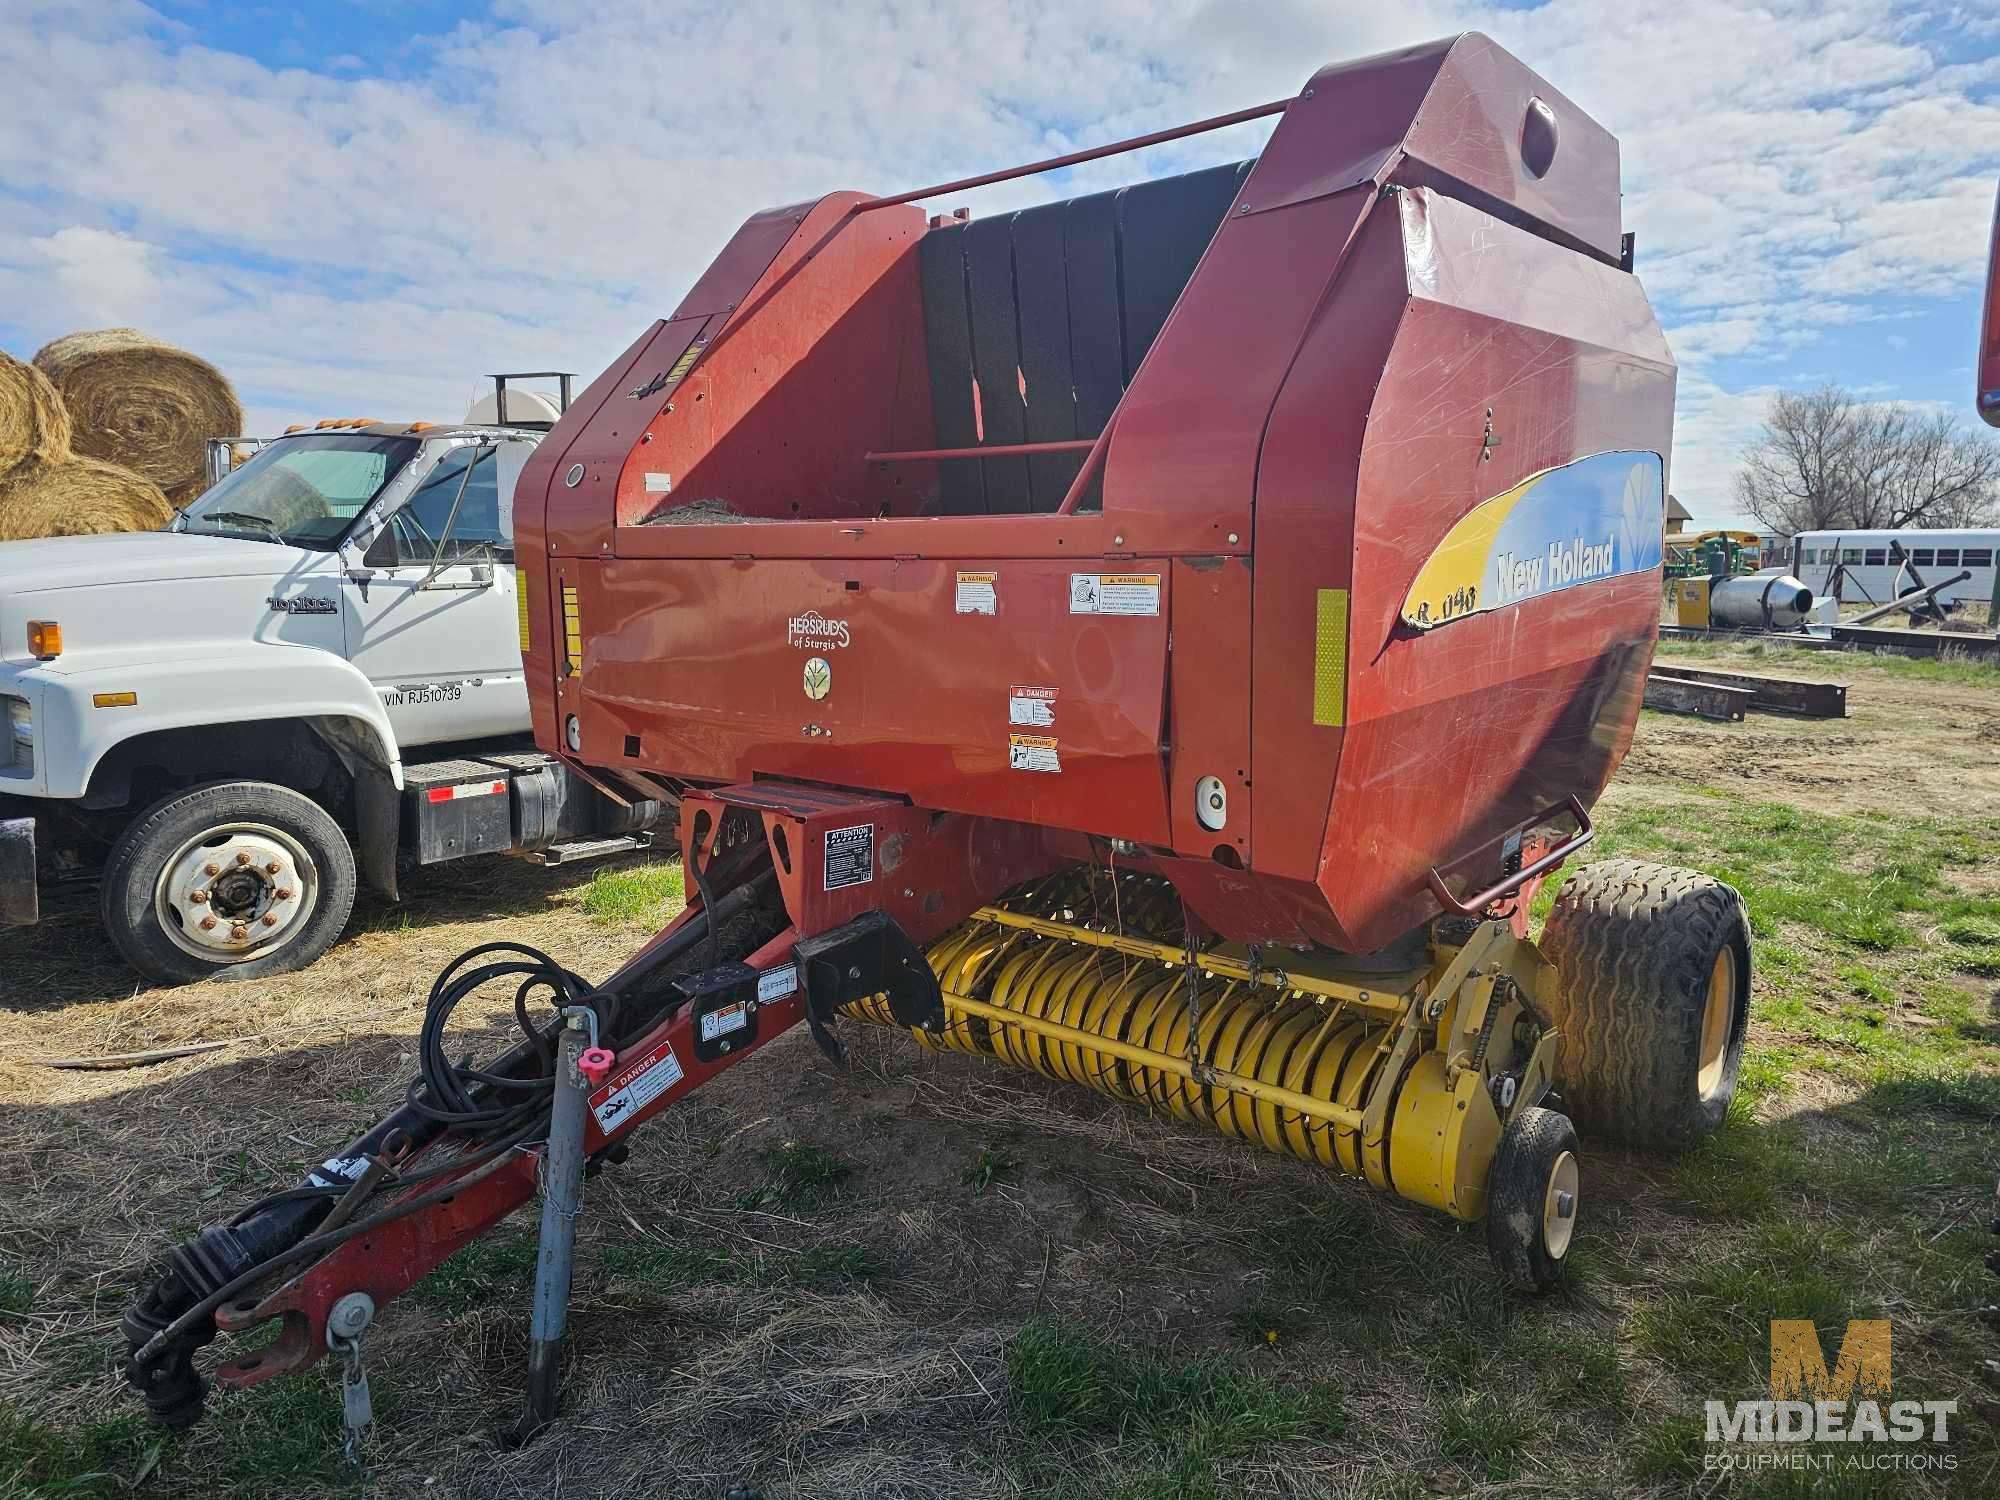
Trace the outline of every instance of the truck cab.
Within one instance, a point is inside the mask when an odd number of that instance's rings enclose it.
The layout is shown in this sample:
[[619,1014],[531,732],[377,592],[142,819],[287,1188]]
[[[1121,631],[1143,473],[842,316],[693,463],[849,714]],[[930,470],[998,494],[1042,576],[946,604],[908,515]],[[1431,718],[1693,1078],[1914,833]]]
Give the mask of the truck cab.
[[488,397],[462,425],[329,420],[264,442],[222,441],[224,454],[252,448],[163,531],[0,544],[0,704],[10,727],[0,760],[0,926],[37,921],[43,891],[97,880],[106,929],[133,966],[163,983],[279,972],[309,963],[340,934],[361,881],[394,896],[400,870],[481,852],[525,852],[548,861],[639,846],[664,809],[656,801],[605,797],[532,748],[512,526],[515,481],[559,409],[517,391],[509,414]]

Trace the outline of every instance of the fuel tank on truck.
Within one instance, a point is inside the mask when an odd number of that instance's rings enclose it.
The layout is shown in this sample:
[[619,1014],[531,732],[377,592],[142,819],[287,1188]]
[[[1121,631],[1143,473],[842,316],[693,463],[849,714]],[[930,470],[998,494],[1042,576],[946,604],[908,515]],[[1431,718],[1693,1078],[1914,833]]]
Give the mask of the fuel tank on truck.
[[538,741],[584,773],[634,796],[771,779],[876,794],[1013,833],[973,834],[966,899],[992,899],[978,851],[1036,828],[1055,859],[1124,858],[1166,873],[1195,915],[1226,938],[1372,951],[1438,913],[1433,873],[1449,894],[1484,889],[1601,792],[1630,742],[1656,632],[1675,371],[1621,233],[1618,145],[1591,117],[1489,39],[1472,34],[1320,70],[1295,97],[1252,112],[1278,118],[1256,159],[981,218],[928,217],[909,194],[842,193],[753,215],[688,295],[570,407],[523,475],[516,515],[529,609],[525,647]]

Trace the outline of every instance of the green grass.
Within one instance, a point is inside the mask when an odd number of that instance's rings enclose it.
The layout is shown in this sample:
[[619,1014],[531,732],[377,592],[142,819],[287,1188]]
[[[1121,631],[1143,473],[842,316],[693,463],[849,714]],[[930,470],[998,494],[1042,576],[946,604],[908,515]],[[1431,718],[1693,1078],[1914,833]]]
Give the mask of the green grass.
[[436,1267],[411,1289],[412,1297],[453,1316],[501,1295],[519,1293],[531,1287],[538,1254],[537,1236],[519,1232],[498,1234],[472,1242]]
[[27,1276],[17,1271],[0,1271],[0,1315],[24,1316],[33,1309],[35,1285]]
[[600,1262],[612,1274],[661,1293],[673,1293],[704,1285],[795,1285],[824,1290],[885,1279],[892,1273],[887,1261],[869,1247],[847,1244],[813,1246],[795,1254],[771,1252],[740,1253],[716,1247],[663,1244],[655,1241],[619,1242],[605,1247]]
[[[309,1485],[361,1493],[361,1482],[346,1465],[342,1453],[343,1427],[340,1394],[335,1376],[317,1377],[317,1370],[311,1376],[278,1378],[247,1392],[217,1401],[207,1419],[220,1445],[220,1468],[227,1481],[240,1486]],[[394,1424],[398,1405],[394,1389],[377,1364],[370,1372],[370,1396],[377,1424]]]
[[765,1185],[742,1196],[740,1206],[750,1208],[773,1206],[810,1211],[827,1208],[844,1192],[844,1185],[853,1170],[848,1163],[827,1150],[807,1142],[787,1142],[761,1153],[769,1178]]
[[1785,1222],[1776,1218],[1764,1220],[1719,1256],[1689,1264],[1669,1264],[1638,1306],[1631,1330],[1635,1347],[1685,1376],[1694,1386],[1721,1399],[1733,1392],[1754,1393],[1768,1378],[1768,1325],[1772,1319],[1810,1319],[1818,1327],[1824,1347],[1836,1348],[1850,1318],[1870,1315],[1857,1295],[1861,1267],[1851,1234],[1822,1224]]
[[[2000,972],[2000,899],[1968,893],[1955,877],[1977,868],[2000,843],[2000,819],[1838,815],[1739,800],[1712,792],[1674,803],[1620,808],[1602,819],[1597,858],[1621,855],[1700,868],[1742,891],[1750,917],[1757,984],[1752,1016],[1781,1035],[1775,1051],[1752,1052],[1745,1065],[1751,1098],[1781,1093],[1798,1070],[1815,1068],[1867,1087],[1919,1074],[1962,1078],[1994,1061],[1986,1047],[2000,1037],[1994,1016],[1967,991],[1979,975]],[[1545,913],[1555,893],[1546,887],[1536,909]]]
[[124,1492],[135,1480],[156,1466],[170,1439],[134,1411],[62,1426],[41,1418],[0,1412],[0,1495],[55,1497],[113,1495]]
[[1786,675],[1832,679],[1853,675],[1858,670],[1878,670],[1903,680],[1945,683],[2000,691],[2000,662],[1956,657],[1916,658],[1871,651],[1800,648],[1759,641],[1739,642],[1667,638],[1658,642],[1657,657],[1662,661],[1719,660],[1724,668],[1736,665]]
[[654,863],[599,870],[579,896],[578,905],[592,918],[607,923],[649,922],[660,926],[684,905],[683,871],[677,858]]
[[[1006,1364],[1009,1411],[1029,1448],[1019,1459],[1032,1493],[1091,1495],[1203,1495],[1220,1493],[1217,1469],[1229,1460],[1289,1441],[1338,1442],[1348,1424],[1336,1388],[1324,1382],[1292,1387],[1268,1379],[1237,1360],[1213,1356],[1180,1363],[1127,1352],[1076,1326],[1039,1318],[1022,1327],[1009,1349]],[[1116,1467],[1092,1463],[1088,1455],[1113,1442]]]
[[995,1148],[988,1147],[982,1149],[975,1161],[962,1174],[961,1181],[972,1188],[975,1195],[982,1195],[996,1183],[1017,1173],[1022,1165],[1021,1161]]
[[1531,1433],[1531,1424],[1520,1404],[1510,1396],[1483,1391],[1464,1393],[1444,1403],[1437,1439],[1438,1452],[1480,1478],[1495,1482],[1513,1477],[1519,1456]]

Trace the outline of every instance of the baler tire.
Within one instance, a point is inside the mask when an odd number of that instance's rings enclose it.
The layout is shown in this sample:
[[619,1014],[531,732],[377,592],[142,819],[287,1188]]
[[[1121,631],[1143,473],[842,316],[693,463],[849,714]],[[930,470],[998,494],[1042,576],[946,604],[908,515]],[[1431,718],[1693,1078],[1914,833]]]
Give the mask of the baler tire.
[[[1504,1279],[1518,1290],[1540,1294],[1555,1285],[1572,1239],[1578,1207],[1578,1141],[1575,1128],[1563,1113],[1539,1107],[1527,1107],[1503,1131],[1489,1177],[1486,1227],[1489,1251]],[[1558,1194],[1567,1194],[1567,1204],[1558,1204]]]
[[1584,1134],[1650,1150],[1677,1152],[1691,1147],[1722,1124],[1734,1093],[1748,1020],[1751,970],[1749,927],[1742,897],[1733,887],[1697,872],[1633,860],[1608,860],[1586,866],[1563,884],[1539,946],[1558,971],[1560,992],[1549,1005],[1560,1039],[1555,1081],[1565,1107]]
[[[102,870],[100,914],[115,947],[130,966],[160,985],[181,985],[206,979],[241,981],[295,971],[311,964],[335,942],[347,923],[357,892],[356,862],[345,832],[322,807],[298,792],[270,783],[228,780],[168,794],[139,815],[121,834]],[[204,956],[201,947],[166,932],[161,899],[171,864],[211,836],[238,829],[287,850],[299,885],[297,899],[305,909],[275,943],[249,946],[249,957]]]

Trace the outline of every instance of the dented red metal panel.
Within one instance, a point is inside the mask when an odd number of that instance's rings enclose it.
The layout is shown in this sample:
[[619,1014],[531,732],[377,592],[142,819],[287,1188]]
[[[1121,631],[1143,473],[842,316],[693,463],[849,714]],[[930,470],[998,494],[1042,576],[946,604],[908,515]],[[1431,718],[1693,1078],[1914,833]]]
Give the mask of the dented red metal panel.
[[1394,173],[1396,180],[1415,186],[1436,186],[1509,223],[1535,225],[1613,264],[1619,259],[1622,237],[1619,154],[1616,139],[1559,91],[1488,38],[1472,32],[1453,43],[1403,147],[1407,158]]
[[[1346,946],[1375,947],[1433,911],[1423,875],[1572,794],[1592,803],[1629,745],[1659,620],[1659,568],[1600,579],[1470,615],[1421,632],[1398,614],[1422,565],[1473,508],[1544,472],[1630,450],[1665,455],[1671,434],[1674,368],[1636,280],[1613,268],[1557,249],[1460,203],[1426,191],[1403,194],[1396,207],[1411,295],[1368,420],[1354,533],[1345,738],[1321,855],[1320,882],[1341,918]],[[1657,528],[1660,500],[1648,498],[1645,525]]]
[[1014,819],[1148,842],[1168,838],[1161,742],[1171,576],[1163,568],[1092,565],[1082,577],[1134,577],[1132,613],[1087,615],[1072,612],[1073,565],[974,557],[947,561],[902,560],[710,562],[629,560],[583,565],[578,576],[587,641],[581,721],[586,760],[617,765],[626,735],[640,742],[633,766],[705,782],[790,777],[893,793],[933,809]]

